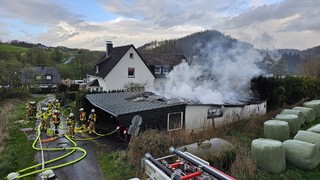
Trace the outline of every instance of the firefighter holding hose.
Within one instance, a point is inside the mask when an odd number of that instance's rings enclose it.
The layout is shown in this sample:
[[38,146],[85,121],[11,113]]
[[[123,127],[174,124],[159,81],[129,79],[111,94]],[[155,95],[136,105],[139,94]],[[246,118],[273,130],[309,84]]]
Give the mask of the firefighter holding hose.
[[43,107],[45,108],[42,108],[43,112],[41,116],[43,119],[44,125],[44,129],[46,132],[49,128],[50,130],[50,117],[51,113],[50,115],[49,110],[47,107]]
[[95,126],[96,118],[95,109],[92,109],[90,114],[88,118],[89,122],[89,134],[92,134],[92,132],[95,132]]
[[68,135],[72,138],[74,138],[74,133],[75,121],[75,117],[73,113],[70,113],[66,120],[66,123],[68,127]]

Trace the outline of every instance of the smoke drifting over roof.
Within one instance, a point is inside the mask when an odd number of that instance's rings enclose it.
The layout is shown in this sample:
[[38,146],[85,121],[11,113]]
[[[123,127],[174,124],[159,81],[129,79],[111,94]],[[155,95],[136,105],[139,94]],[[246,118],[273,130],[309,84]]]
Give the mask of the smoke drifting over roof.
[[263,71],[257,66],[258,62],[262,62],[263,58],[261,54],[250,45],[236,41],[222,41],[221,39],[211,41],[205,44],[199,43],[194,45],[194,48],[198,49],[200,55],[191,58],[190,62],[184,62],[174,67],[174,68],[168,75],[168,81],[156,93],[164,96],[167,98],[177,98],[188,99],[194,101],[198,101],[202,103],[236,103],[249,100],[251,96],[250,83],[251,78],[257,75],[263,74]]

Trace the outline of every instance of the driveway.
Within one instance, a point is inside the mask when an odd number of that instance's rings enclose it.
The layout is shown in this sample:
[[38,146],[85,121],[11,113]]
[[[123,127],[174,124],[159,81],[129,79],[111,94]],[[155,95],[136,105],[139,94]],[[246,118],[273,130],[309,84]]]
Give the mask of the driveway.
[[[82,180],[93,179],[98,180],[103,179],[103,174],[100,168],[98,163],[97,154],[99,150],[109,151],[113,151],[126,148],[126,144],[118,140],[114,134],[110,136],[102,136],[96,139],[87,140],[75,141],[78,147],[85,149],[87,153],[85,157],[81,160],[73,164],[69,165],[53,170],[56,175],[58,179],[75,180]],[[65,117],[61,117],[61,123],[58,138],[55,140],[50,142],[42,143],[43,148],[60,148],[73,147],[73,144],[67,139],[62,134],[66,134],[67,128],[65,121]],[[77,159],[83,155],[83,152],[77,150],[72,154],[60,160],[47,164],[45,168],[59,165],[64,164]],[[69,150],[64,150],[60,151],[43,151],[44,162],[61,156],[71,151]],[[86,132],[81,134],[76,133],[75,139],[87,139],[93,138],[98,136],[94,135],[90,135]],[[38,151],[36,157],[38,163],[41,163],[42,161],[41,151]],[[41,131],[41,139],[46,139],[51,138]],[[40,123],[39,119],[36,124],[36,125]],[[39,175],[36,179],[40,179]],[[48,99],[43,103],[45,104]],[[105,133],[103,132],[97,132],[100,133]]]

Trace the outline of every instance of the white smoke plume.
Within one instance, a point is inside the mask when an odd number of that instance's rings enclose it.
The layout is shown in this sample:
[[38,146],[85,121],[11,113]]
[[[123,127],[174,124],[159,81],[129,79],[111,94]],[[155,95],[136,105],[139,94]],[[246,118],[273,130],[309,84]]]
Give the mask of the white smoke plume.
[[250,81],[252,77],[262,74],[264,72],[256,65],[263,60],[263,58],[259,51],[256,50],[249,46],[242,43],[235,42],[228,48],[217,47],[217,43],[212,43],[204,45],[199,44],[196,46],[202,46],[199,57],[194,58],[193,62],[183,62],[175,67],[168,75],[168,78],[163,87],[156,93],[168,98],[178,98],[187,99],[193,101],[197,101],[206,104],[235,103],[240,103],[238,102],[249,100],[251,95],[250,86]]

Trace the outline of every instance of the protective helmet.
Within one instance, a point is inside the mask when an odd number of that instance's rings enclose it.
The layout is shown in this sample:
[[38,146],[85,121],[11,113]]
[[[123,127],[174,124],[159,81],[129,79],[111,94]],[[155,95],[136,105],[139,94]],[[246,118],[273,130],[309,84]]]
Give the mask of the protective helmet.
[[17,179],[17,178],[19,175],[19,173],[13,172],[7,175],[7,180],[13,180]]
[[95,111],[95,109],[92,109],[91,112],[94,113]]
[[31,101],[30,104],[35,104],[35,101]]
[[83,111],[85,109],[81,108],[80,107],[79,111]]
[[59,113],[59,111],[57,110],[52,111],[55,113]]
[[48,108],[47,107],[43,107],[42,110],[44,111],[48,111]]
[[55,175],[53,171],[49,169],[49,170],[44,171],[38,175],[42,178],[40,179],[47,179],[55,177]]
[[70,113],[69,116],[70,117],[74,116],[74,114],[72,113]]
[[51,100],[49,100],[48,103],[51,103]]
[[58,98],[57,100],[56,98],[56,102],[59,102]]

